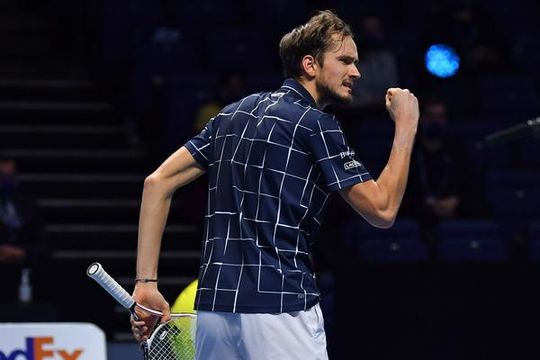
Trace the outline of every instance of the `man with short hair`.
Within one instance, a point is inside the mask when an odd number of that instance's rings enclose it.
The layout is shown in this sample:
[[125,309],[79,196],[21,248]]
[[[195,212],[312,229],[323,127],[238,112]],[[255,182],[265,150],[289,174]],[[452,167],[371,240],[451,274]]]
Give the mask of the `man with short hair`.
[[[136,282],[133,296],[137,302],[163,312],[162,322],[169,318],[169,306],[157,289],[157,269],[161,239],[173,192],[208,171],[209,183],[205,230],[195,306],[197,313],[196,359],[328,359],[322,313],[319,306],[320,296],[310,258],[311,240],[321,224],[329,197],[336,191],[361,215],[374,226],[386,228],[393,224],[405,190],[411,153],[418,121],[418,101],[408,90],[390,88],[386,95],[386,106],[396,126],[393,146],[387,166],[375,182],[347,143],[337,120],[322,110],[328,104],[352,101],[352,84],[361,76],[356,66],[358,55],[351,28],[331,11],[321,11],[304,24],[285,35],[280,42],[280,54],[287,79],[278,91],[253,94],[227,106],[206,125],[205,129],[168,158],[158,169],[145,180],[141,209],[136,279],[150,279]],[[140,321],[132,320],[132,329],[137,341],[146,339],[155,320],[139,309]]]

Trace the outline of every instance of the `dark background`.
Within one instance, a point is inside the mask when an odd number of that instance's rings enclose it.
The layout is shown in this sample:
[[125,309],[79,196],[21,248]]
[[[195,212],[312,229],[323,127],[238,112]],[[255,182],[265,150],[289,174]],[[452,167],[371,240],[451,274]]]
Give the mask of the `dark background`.
[[[0,320],[92,321],[103,327],[110,342],[130,341],[126,317],[101,290],[83,276],[87,265],[98,259],[129,291],[133,274],[138,202],[144,177],[171,152],[196,133],[194,124],[198,108],[214,99],[224,73],[241,73],[246,93],[277,88],[282,80],[277,47],[282,35],[320,9],[332,8],[354,28],[361,61],[365,49],[386,49],[396,61],[398,86],[411,89],[421,101],[434,97],[446,103],[449,130],[463,142],[463,167],[456,170],[470,186],[461,195],[465,204],[453,222],[460,222],[456,240],[435,258],[427,255],[421,225],[412,208],[413,199],[406,198],[393,232],[372,232],[338,197],[331,202],[328,217],[315,247],[315,265],[321,282],[330,353],[335,359],[519,359],[538,358],[539,276],[539,141],[532,134],[490,147],[481,142],[486,136],[540,115],[540,78],[539,5],[534,1],[410,1],[388,0],[367,1],[169,0],[160,1],[126,0],[94,1],[72,0],[4,0],[0,6],[0,149],[18,159],[21,187],[35,198],[44,218],[50,250],[50,260],[33,265],[34,305],[7,304]],[[195,277],[205,193],[203,181],[179,191],[170,217],[171,229],[166,235],[160,273],[164,292],[172,302],[179,290]],[[386,161],[392,126],[383,107],[378,103],[353,107],[335,107],[327,110],[338,115],[351,144],[375,177]],[[428,45],[440,41],[453,46],[462,59],[461,68],[453,78],[439,79],[426,72],[422,58]],[[385,39],[379,44],[370,43],[361,28],[362,17],[375,15],[383,25]],[[18,269],[2,271],[4,275],[18,281]],[[383,246],[367,248],[373,238]],[[503,256],[493,256],[492,249],[498,246]],[[53,109],[44,109],[43,103],[54,104]],[[58,103],[75,106],[68,111]]]

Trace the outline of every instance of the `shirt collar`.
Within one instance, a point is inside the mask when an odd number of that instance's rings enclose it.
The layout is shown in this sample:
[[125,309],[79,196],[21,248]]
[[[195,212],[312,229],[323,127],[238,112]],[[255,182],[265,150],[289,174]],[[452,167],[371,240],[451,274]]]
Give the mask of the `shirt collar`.
[[307,102],[312,106],[316,108],[317,108],[317,105],[315,101],[311,95],[306,89],[304,86],[299,83],[296,79],[292,78],[286,78],[281,87],[281,89],[287,90],[291,90],[294,94],[295,93]]

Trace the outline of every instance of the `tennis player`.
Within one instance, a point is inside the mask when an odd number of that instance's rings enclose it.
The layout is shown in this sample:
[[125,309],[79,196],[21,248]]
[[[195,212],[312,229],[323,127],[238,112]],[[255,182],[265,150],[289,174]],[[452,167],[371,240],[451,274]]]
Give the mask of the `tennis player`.
[[[287,78],[279,90],[253,94],[223,108],[220,113],[209,121],[204,130],[173,154],[145,180],[140,217],[136,284],[133,295],[136,301],[168,314],[170,307],[158,290],[157,281],[160,243],[174,190],[209,172],[208,201],[195,307],[197,311],[196,359],[328,359],[322,312],[319,306],[320,296],[310,258],[310,244],[323,219],[328,198],[336,191],[366,220],[374,226],[384,228],[392,226],[405,191],[411,154],[419,117],[418,100],[409,90],[390,88],[386,95],[386,107],[395,124],[395,135],[388,163],[375,181],[348,144],[336,118],[322,111],[327,104],[351,102],[353,83],[361,76],[356,66],[358,55],[351,28],[331,11],[321,11],[305,23],[283,36],[280,43],[280,55]],[[132,328],[137,341],[147,337],[153,323],[141,313],[144,321],[132,321]]]

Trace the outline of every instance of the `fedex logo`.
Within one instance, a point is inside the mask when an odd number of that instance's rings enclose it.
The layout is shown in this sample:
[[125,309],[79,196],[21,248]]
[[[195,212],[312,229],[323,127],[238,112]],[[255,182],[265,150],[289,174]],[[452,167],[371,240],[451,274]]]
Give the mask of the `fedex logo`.
[[54,348],[54,337],[30,337],[25,339],[26,349],[16,349],[10,353],[5,353],[0,350],[0,360],[45,360],[50,359],[73,360],[78,360],[83,351],[82,349],[77,349],[69,351],[65,349],[60,349]]

